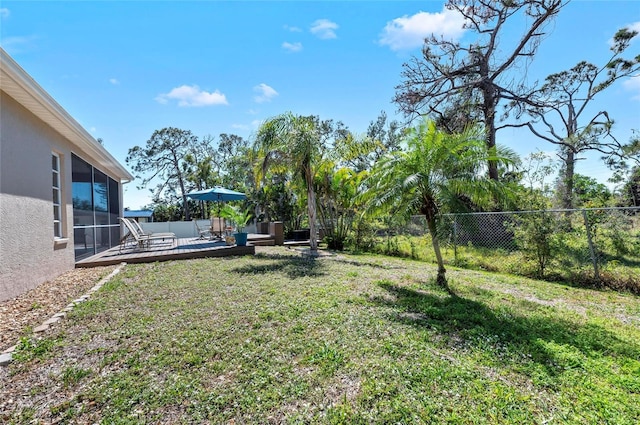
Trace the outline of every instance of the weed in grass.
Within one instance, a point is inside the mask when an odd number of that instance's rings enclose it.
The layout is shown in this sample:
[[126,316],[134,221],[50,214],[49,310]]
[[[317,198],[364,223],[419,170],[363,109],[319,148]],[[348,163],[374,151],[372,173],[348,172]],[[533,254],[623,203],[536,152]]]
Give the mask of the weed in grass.
[[68,400],[56,405],[51,406],[50,409],[51,414],[58,417],[60,422],[68,422],[73,419],[77,415],[81,415],[83,410],[82,406],[78,407],[75,406],[72,400]]
[[291,332],[295,334],[302,335],[307,331],[307,326],[301,323],[297,323],[291,327],[290,330]]
[[382,279],[374,282],[374,284],[383,287],[393,285],[394,285],[394,282],[392,280],[388,279]]
[[332,406],[327,412],[326,419],[328,424],[335,425],[366,424],[361,418],[357,419],[357,413],[354,407],[347,401],[345,396],[340,403],[335,406]]
[[91,370],[75,367],[77,366],[70,366],[64,369],[60,377],[62,381],[65,388],[68,388],[77,384],[84,378],[92,374]]
[[333,376],[339,368],[343,365],[345,361],[344,354],[337,349],[324,344],[323,346],[311,355],[307,357],[307,361],[311,364],[319,367],[321,374],[325,376]]
[[395,341],[391,341],[387,340],[382,343],[382,349],[386,354],[395,359],[402,357],[405,353],[404,348],[400,345],[398,345]]
[[263,311],[265,312],[260,312],[258,315],[258,320],[263,321],[269,321],[273,320],[276,316],[275,312],[271,311]]
[[20,410],[17,414],[12,415],[12,417],[4,418],[0,417],[0,419],[8,419],[8,424],[10,425],[17,424],[35,423],[36,419],[36,410],[31,407],[25,407]]
[[34,359],[40,359],[45,358],[50,355],[52,351],[60,342],[56,339],[52,339],[47,337],[39,338],[31,336],[29,337],[21,337],[12,356],[14,361],[21,362],[27,362]]
[[101,300],[90,299],[82,303],[76,305],[72,311],[68,315],[70,318],[73,317],[81,319],[90,315],[94,314],[95,311],[98,311],[104,308],[105,302]]
[[96,350],[91,353],[87,353],[88,355],[92,354],[100,359],[98,365],[100,369],[104,369],[110,365],[115,364],[120,362],[122,358],[126,358],[128,351],[124,347],[111,352],[105,351],[103,354],[103,350]]

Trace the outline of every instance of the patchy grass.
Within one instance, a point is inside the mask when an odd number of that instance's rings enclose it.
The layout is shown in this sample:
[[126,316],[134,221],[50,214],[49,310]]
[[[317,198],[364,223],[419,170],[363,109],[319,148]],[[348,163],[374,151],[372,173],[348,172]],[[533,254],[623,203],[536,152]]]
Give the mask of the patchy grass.
[[307,259],[273,247],[254,257],[196,260],[129,266],[47,335],[41,349],[33,342],[24,343],[16,362],[0,374],[0,400],[0,418],[11,424],[29,421],[88,423],[410,423],[599,423],[634,424],[640,422],[640,300],[632,295],[568,287],[545,282],[465,270],[449,270],[450,284],[456,295],[452,297],[434,285],[435,269],[426,263],[368,255]]

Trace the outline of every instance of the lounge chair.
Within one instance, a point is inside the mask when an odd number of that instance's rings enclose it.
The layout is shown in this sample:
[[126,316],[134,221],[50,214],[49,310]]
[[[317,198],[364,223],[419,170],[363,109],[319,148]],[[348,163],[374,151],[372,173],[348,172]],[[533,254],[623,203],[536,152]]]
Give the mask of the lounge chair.
[[211,225],[210,232],[213,238],[214,234],[217,238],[221,239],[223,238],[223,234],[225,231],[225,222],[224,218],[220,217],[213,217],[212,215],[211,220]]
[[138,221],[131,219],[124,218],[127,220],[135,227],[138,232],[139,236],[151,236],[158,237],[162,235],[163,236],[167,238],[174,238],[175,240],[176,236],[175,233],[171,232],[146,232],[139,223]]
[[197,220],[198,219],[193,219],[196,229],[199,235],[198,239],[202,240],[206,239],[210,239],[212,236],[211,229],[209,228],[202,228],[198,225]]
[[147,235],[141,235],[137,227],[129,220],[125,218],[120,218],[121,222],[125,225],[129,233],[123,239],[124,243],[121,243],[120,250],[128,239],[129,240],[135,241],[137,247],[142,249],[146,248],[150,248],[152,241],[172,239],[172,246],[175,244],[176,238],[175,234],[171,233],[162,233]]

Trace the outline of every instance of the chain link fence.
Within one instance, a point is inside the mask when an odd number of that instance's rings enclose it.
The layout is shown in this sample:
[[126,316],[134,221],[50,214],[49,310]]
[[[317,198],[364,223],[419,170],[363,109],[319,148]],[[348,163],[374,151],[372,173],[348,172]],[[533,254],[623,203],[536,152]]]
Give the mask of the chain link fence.
[[[449,214],[445,215],[439,225],[438,232],[446,261],[452,265],[505,272],[554,280],[570,281],[630,289],[634,291],[640,290],[640,207],[614,208]],[[432,250],[429,234],[424,217],[415,216],[407,223],[390,226],[377,233],[387,240],[378,243],[378,251],[430,260],[429,255],[422,252]]]

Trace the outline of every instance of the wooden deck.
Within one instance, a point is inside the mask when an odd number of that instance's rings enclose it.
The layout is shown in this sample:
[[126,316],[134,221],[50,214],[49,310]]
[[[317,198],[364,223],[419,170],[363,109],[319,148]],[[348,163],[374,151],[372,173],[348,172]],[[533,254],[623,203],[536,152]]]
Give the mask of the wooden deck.
[[202,240],[195,238],[185,238],[177,239],[177,243],[172,240],[153,242],[151,248],[145,249],[129,246],[125,248],[115,247],[90,257],[76,262],[76,268],[87,268],[125,263],[141,263],[198,258],[249,255],[255,254],[255,245],[273,245],[273,241],[269,235],[250,234],[247,246],[228,246],[223,242],[207,240]]

